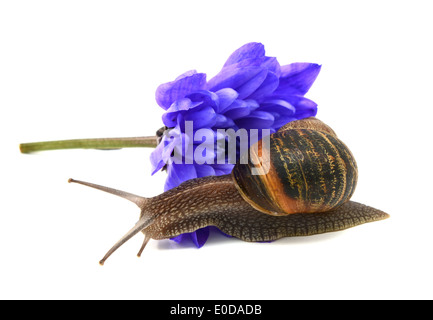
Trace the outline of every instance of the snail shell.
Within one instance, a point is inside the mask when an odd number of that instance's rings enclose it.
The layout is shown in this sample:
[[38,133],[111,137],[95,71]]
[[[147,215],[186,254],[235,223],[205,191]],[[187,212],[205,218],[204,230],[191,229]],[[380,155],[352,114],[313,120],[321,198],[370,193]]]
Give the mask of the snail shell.
[[324,212],[336,208],[350,199],[354,192],[356,186],[358,173],[356,162],[352,154],[345,144],[337,137],[331,128],[316,119],[308,119],[304,121],[297,121],[290,123],[271,136],[269,152],[270,156],[270,169],[258,175],[252,174],[252,167],[259,171],[263,168],[252,165],[251,158],[265,155],[268,152],[263,152],[261,143],[259,142],[257,155],[252,155],[248,164],[237,164],[232,172],[232,175],[238,190],[246,201],[257,210],[273,215],[284,215],[296,213],[303,213]]

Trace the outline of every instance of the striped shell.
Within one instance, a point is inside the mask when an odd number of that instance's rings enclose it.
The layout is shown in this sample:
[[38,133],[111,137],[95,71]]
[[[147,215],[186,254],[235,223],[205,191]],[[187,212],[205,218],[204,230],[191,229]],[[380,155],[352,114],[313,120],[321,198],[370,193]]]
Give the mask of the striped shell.
[[[258,154],[250,153],[250,163],[246,164],[237,163],[232,173],[237,188],[245,200],[258,210],[271,215],[285,215],[295,213],[302,213],[325,212],[337,207],[349,200],[353,193],[357,182],[357,168],[355,160],[346,145],[338,139],[333,131],[315,117],[290,123],[279,131],[270,137],[270,153],[262,152],[260,141],[257,150]],[[263,155],[262,161],[269,161],[270,167],[266,174],[252,175],[252,167],[260,171],[263,167],[251,165],[251,158],[257,157]],[[264,157],[269,153],[270,159]]]

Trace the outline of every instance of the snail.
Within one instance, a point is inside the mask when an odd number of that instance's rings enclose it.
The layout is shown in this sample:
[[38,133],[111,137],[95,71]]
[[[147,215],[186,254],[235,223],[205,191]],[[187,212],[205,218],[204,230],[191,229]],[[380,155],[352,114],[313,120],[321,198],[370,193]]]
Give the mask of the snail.
[[[269,149],[270,167],[267,173],[256,175],[251,174],[252,167],[260,171],[260,166],[252,165],[251,161],[245,164],[237,163],[230,175],[211,176],[189,180],[174,188],[152,198],[146,198],[122,191],[82,181],[71,179],[69,181],[98,189],[124,198],[136,204],[141,211],[139,220],[106,254],[100,261],[101,266],[111,254],[132,237],[141,231],[145,234],[144,241],[137,255],[140,256],[143,250],[150,239],[167,239],[208,226],[215,226],[223,232],[245,241],[256,242],[271,241],[286,237],[311,235],[341,230],[365,223],[384,219],[389,217],[387,213],[350,200],[356,186],[358,174],[357,166],[352,154],[345,144],[339,139],[331,128],[316,118],[309,118],[288,123],[277,132],[271,135]],[[263,154],[260,142],[257,151]]]

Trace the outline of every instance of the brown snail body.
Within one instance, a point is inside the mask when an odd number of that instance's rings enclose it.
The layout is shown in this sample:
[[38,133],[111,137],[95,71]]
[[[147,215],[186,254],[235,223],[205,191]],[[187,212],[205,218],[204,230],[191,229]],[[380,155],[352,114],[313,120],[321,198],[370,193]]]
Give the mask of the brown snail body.
[[[141,231],[146,235],[139,256],[149,239],[167,239],[208,226],[215,226],[225,233],[246,241],[270,241],[285,237],[310,235],[341,230],[361,224],[388,218],[387,214],[379,210],[349,200],[355,189],[357,178],[357,167],[354,159],[348,148],[336,136],[332,129],[315,118],[310,118],[289,123],[271,136],[270,153],[270,170],[264,175],[251,175],[251,164],[236,164],[231,175],[219,176],[211,176],[189,180],[172,189],[152,198],[145,198],[117,190],[85,182],[70,179],[70,182],[75,182],[99,189],[125,198],[137,204],[141,210],[140,219],[132,229],[110,249],[100,262],[102,264],[119,247],[137,233]],[[258,153],[263,154],[260,150],[259,143]]]

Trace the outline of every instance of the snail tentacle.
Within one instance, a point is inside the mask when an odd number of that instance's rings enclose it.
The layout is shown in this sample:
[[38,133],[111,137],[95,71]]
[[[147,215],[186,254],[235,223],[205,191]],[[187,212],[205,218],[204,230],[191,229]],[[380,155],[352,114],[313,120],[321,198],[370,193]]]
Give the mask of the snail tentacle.
[[135,226],[128,231],[115,245],[111,248],[99,262],[100,265],[103,265],[108,257],[128,240],[148,226],[151,222],[152,224],[152,219],[147,219],[141,218],[135,225]]
[[68,182],[71,183],[75,183],[83,185],[99,190],[115,195],[128,200],[134,203],[139,207],[142,208],[148,199],[131,193],[116,189],[99,185],[97,184],[87,182],[73,179],[69,177]]
[[141,255],[144,249],[151,238],[149,235],[145,234],[145,235],[142,245],[139,250],[137,254],[137,257],[141,257]]

